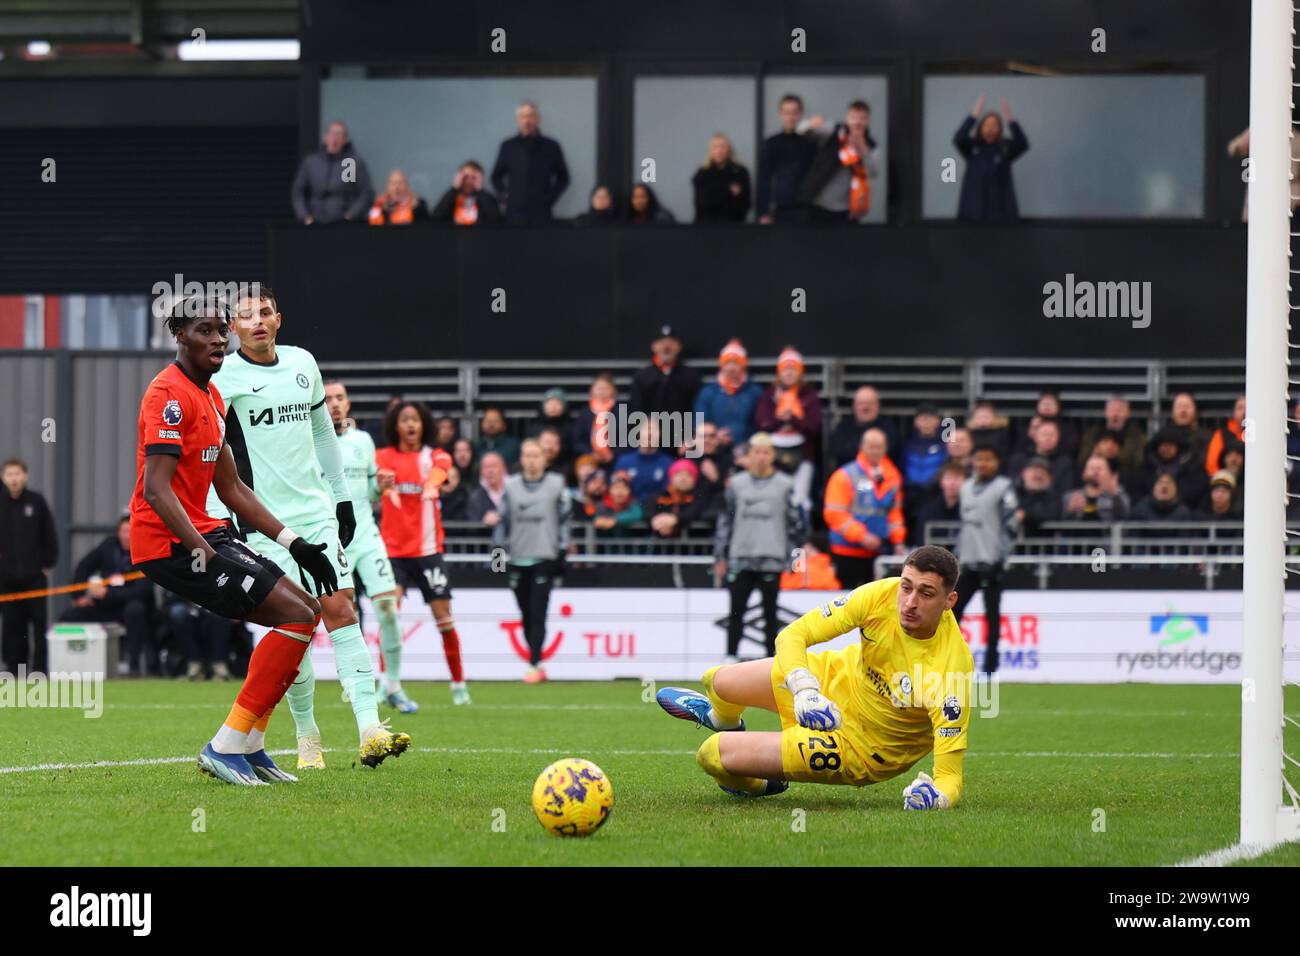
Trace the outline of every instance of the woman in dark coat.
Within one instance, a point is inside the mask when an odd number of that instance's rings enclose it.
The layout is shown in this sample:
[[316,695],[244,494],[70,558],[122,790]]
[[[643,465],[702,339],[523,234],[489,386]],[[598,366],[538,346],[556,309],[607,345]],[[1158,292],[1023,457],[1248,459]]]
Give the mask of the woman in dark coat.
[[954,145],[967,162],[961,189],[957,219],[963,221],[995,224],[1014,223],[1020,218],[1011,174],[1011,164],[1028,150],[1028,142],[1019,124],[1012,117],[1007,99],[1000,99],[1000,115],[991,111],[981,117],[986,97],[981,94],[971,115],[965,119],[954,137]]

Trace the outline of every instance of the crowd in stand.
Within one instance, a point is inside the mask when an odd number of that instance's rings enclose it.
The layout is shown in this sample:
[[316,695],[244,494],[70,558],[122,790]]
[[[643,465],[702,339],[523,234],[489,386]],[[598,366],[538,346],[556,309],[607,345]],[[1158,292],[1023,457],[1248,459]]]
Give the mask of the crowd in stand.
[[[561,143],[542,134],[540,113],[535,103],[524,101],[515,110],[516,135],[502,141],[489,176],[477,160],[467,158],[452,175],[450,186],[433,205],[414,193],[404,170],[392,170],[376,196],[368,169],[341,121],[330,122],[320,147],[302,159],[290,192],[295,215],[304,225],[367,221],[372,225],[402,225],[424,220],[468,226],[494,223],[535,224],[553,221],[553,206],[571,182]],[[881,150],[871,132],[871,107],[861,99],[849,103],[840,122],[817,116],[805,118],[803,100],[789,92],[778,103],[781,131],[762,142],[755,191],[750,170],[738,161],[731,140],[717,132],[708,141],[704,160],[691,177],[695,222],[744,222],[752,213],[760,224],[861,222],[872,209],[872,180],[880,178]],[[984,95],[954,135],[954,146],[966,163],[956,218],[967,222],[1008,223],[1020,217],[1010,171],[1012,163],[1028,150],[1028,141],[1004,98],[998,112],[984,112]],[[574,220],[585,227],[612,224],[652,225],[677,222],[677,216],[660,202],[650,181],[632,183],[621,202],[613,185],[599,182],[591,191],[587,209]]]
[[[754,381],[744,345],[735,338],[721,348],[717,376],[708,381],[682,359],[680,338],[666,325],[651,344],[651,361],[634,375],[626,404],[618,404],[618,388],[609,373],[594,376],[585,401],[574,401],[560,388],[547,390],[534,418],[511,423],[497,406],[482,409],[475,438],[464,437],[455,418],[437,417],[436,444],[450,453],[455,469],[441,496],[444,521],[490,523],[508,474],[518,469],[519,438],[536,436],[545,451],[548,469],[563,476],[573,501],[573,516],[602,538],[675,538],[705,534],[717,524],[731,476],[752,470],[751,452],[756,442],[772,450],[775,468],[791,478],[792,500],[806,519],[805,554],[828,555],[844,586],[871,578],[873,559],[924,542],[929,523],[961,521],[960,493],[977,451],[995,456],[994,472],[1011,478],[1017,500],[1016,519],[1027,535],[1037,534],[1048,521],[1131,522],[1240,521],[1245,455],[1243,397],[1225,422],[1204,422],[1191,393],[1174,395],[1168,419],[1152,434],[1134,417],[1128,400],[1115,396],[1096,409],[1066,409],[1052,389],[1043,389],[1032,419],[1017,429],[992,401],[979,401],[962,419],[944,418],[934,403],[922,402],[908,421],[882,415],[881,394],[869,384],[856,389],[851,410],[829,426],[822,398],[805,376],[804,359],[793,346],[780,353],[772,382]],[[640,415],[660,426],[640,429],[638,447],[618,447],[619,417]],[[687,421],[690,432],[662,435],[666,421]]]

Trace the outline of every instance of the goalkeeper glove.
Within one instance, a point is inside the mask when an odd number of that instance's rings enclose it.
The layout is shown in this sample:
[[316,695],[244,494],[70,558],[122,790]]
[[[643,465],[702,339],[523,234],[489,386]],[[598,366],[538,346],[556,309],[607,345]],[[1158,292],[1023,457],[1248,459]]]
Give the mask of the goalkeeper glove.
[[805,728],[824,731],[835,730],[841,726],[842,718],[840,710],[834,702],[822,694],[819,682],[807,669],[799,668],[792,671],[786,676],[785,687],[793,693],[795,716],[798,724]]
[[936,788],[931,777],[923,772],[919,772],[915,780],[905,788],[903,793],[904,799],[904,810],[950,809],[950,802],[948,797]]
[[351,500],[337,503],[336,513],[339,541],[342,547],[347,548],[353,540],[357,525]]
[[303,570],[315,580],[317,594],[332,595],[338,588],[337,578],[333,567],[324,553],[327,547],[325,543],[313,544],[298,536],[292,542],[289,549],[292,557],[300,569],[300,576],[305,590],[309,590]]

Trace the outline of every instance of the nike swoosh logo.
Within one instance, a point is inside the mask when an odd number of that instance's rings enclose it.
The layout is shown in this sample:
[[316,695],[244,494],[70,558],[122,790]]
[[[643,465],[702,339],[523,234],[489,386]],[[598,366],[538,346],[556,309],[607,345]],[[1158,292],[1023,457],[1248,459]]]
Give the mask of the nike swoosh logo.
[[254,387],[253,386],[252,390],[255,394],[256,393],[267,386],[265,385],[262,386]]

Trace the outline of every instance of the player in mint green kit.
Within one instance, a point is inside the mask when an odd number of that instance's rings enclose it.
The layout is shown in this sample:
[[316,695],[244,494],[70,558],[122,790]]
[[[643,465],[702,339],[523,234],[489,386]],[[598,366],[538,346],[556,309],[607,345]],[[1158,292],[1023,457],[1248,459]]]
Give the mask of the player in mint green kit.
[[[333,595],[319,595],[323,620],[333,646],[338,675],[351,700],[360,738],[362,764],[375,767],[385,756],[401,754],[411,743],[408,735],[391,731],[379,721],[372,664],[355,611],[351,566],[344,551],[357,526],[334,426],[325,407],[325,390],[315,359],[305,349],[275,344],[283,320],[268,286],[255,286],[235,303],[232,327],[241,345],[213,378],[227,405],[227,435],[240,477],[278,515],[313,541],[328,543],[327,551],[339,582]],[[324,768],[323,749],[312,706],[316,678],[308,651],[286,696],[297,727],[300,769]],[[285,549],[232,517],[250,546],[292,574],[297,566]],[[218,498],[209,494],[208,513],[220,517],[227,515]]]
[[343,458],[345,476],[350,490],[357,522],[357,531],[351,543],[344,548],[354,577],[366,590],[379,621],[380,647],[383,663],[387,704],[402,713],[417,713],[419,708],[403,691],[400,679],[402,647],[395,579],[379,529],[374,519],[373,506],[379,499],[374,441],[368,433],[357,428],[350,418],[351,405],[345,386],[337,380],[325,381],[326,407],[334,424]]

